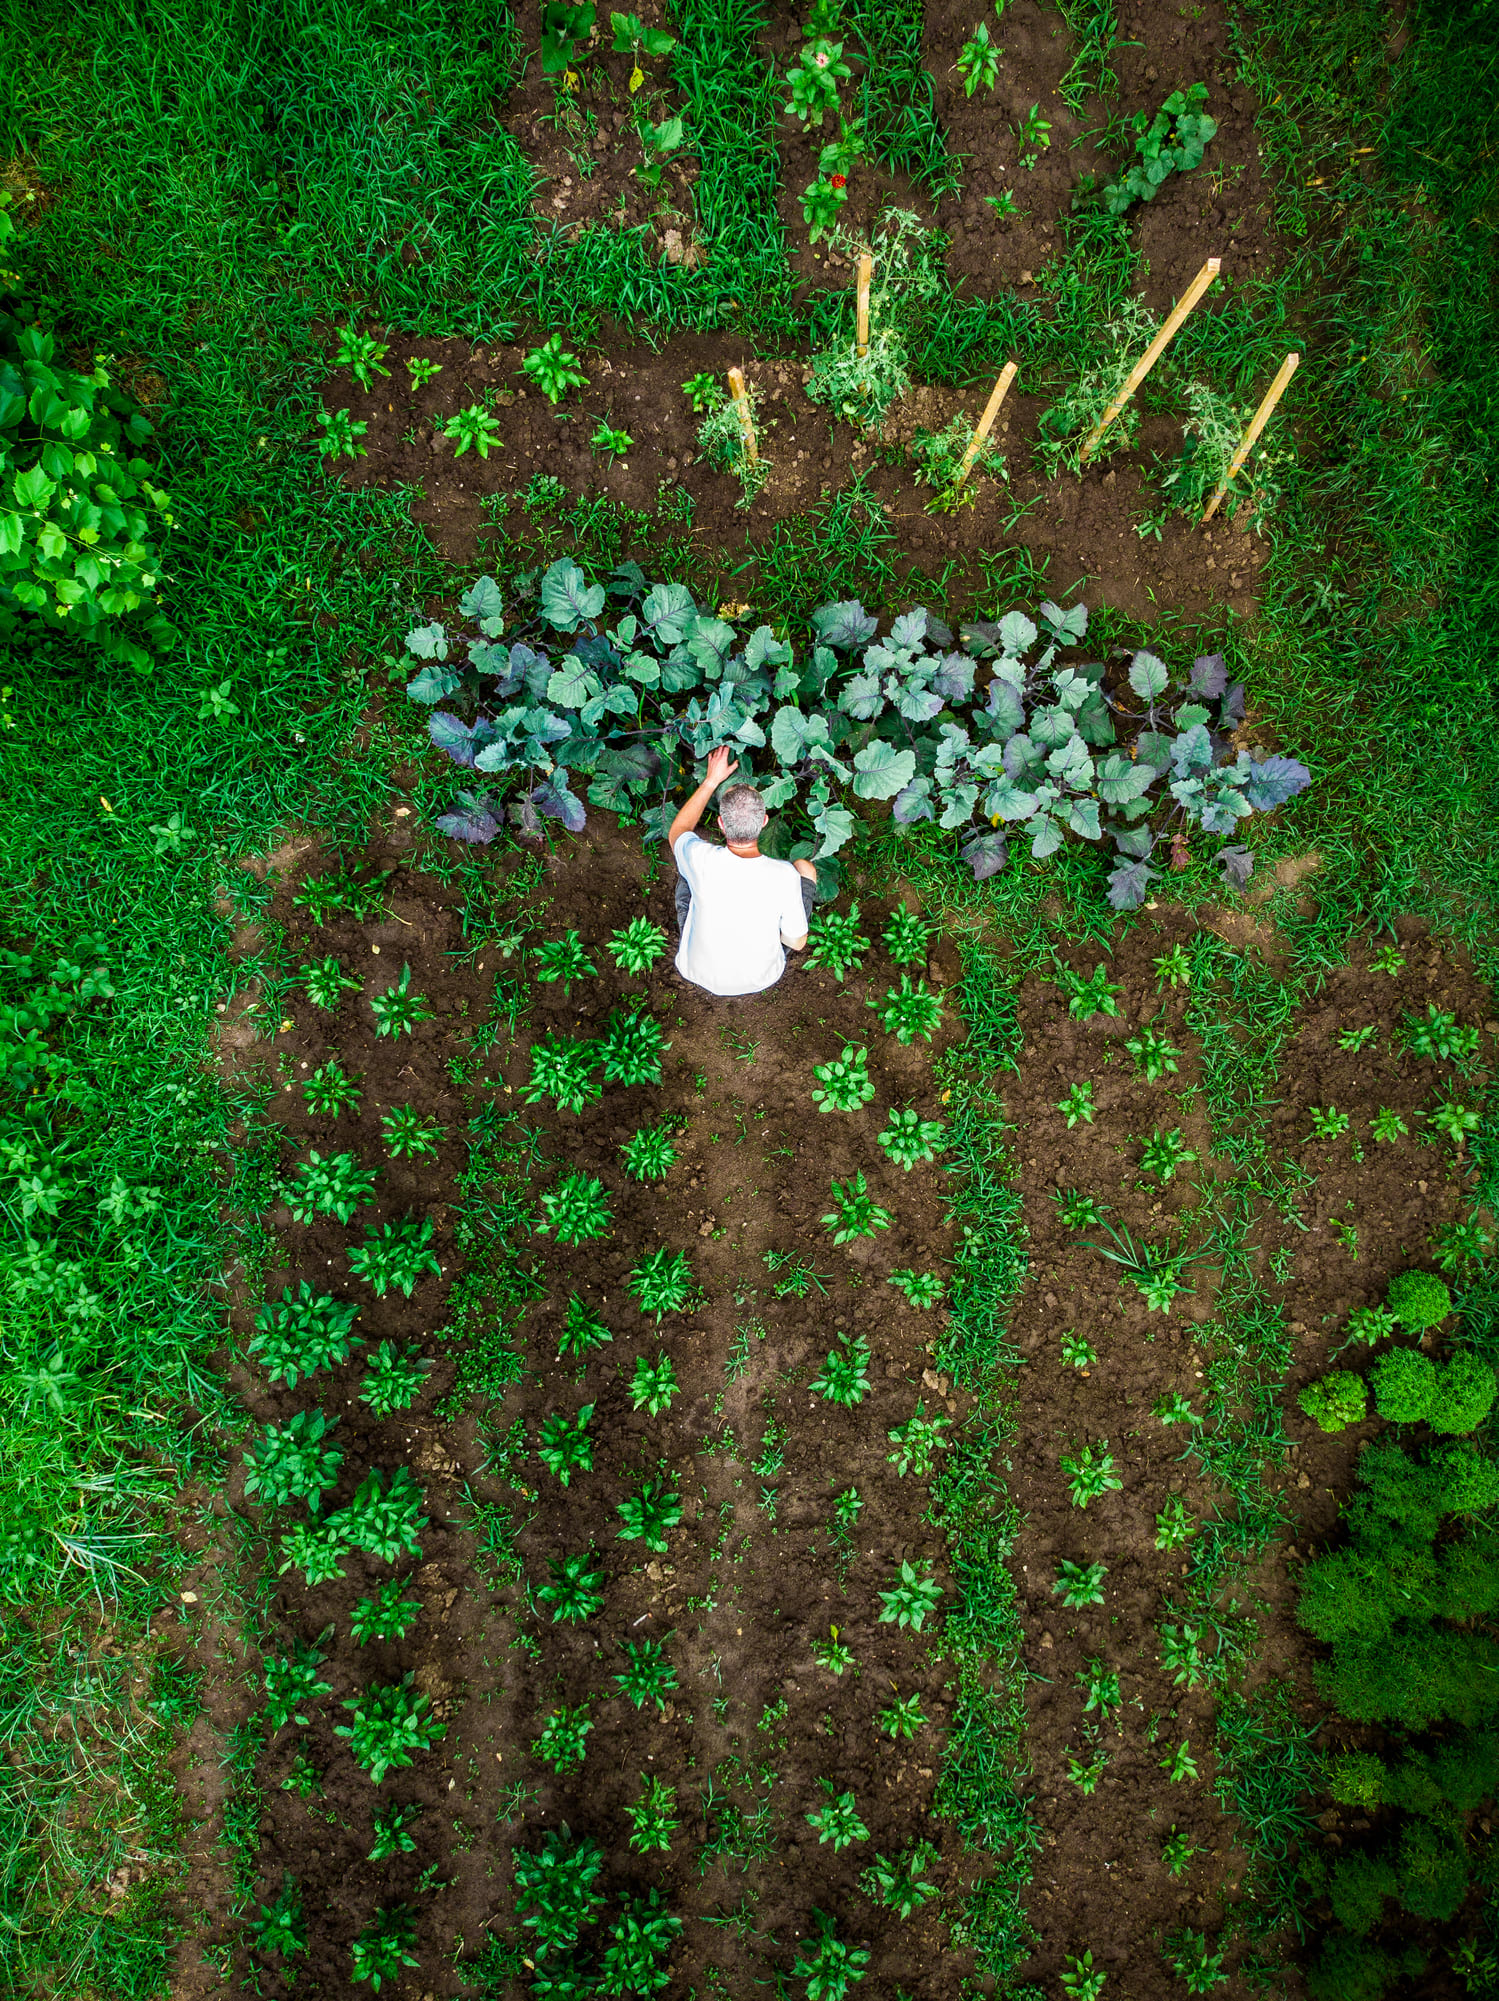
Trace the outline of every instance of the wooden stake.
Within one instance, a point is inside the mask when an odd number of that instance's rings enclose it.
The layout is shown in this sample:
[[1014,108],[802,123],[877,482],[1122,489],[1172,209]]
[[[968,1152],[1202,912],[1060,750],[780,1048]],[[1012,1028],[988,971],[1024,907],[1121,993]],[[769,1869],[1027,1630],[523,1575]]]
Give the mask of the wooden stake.
[[1217,277],[1222,261],[1217,257],[1210,257],[1206,261],[1083,445],[1080,454],[1080,463],[1086,463],[1118,416],[1135,393],[1199,299]]
[[731,367],[727,374],[730,395],[740,422],[742,441],[748,461],[754,463],[758,458],[758,451],[744,374],[739,367]]
[[870,296],[873,262],[872,255],[866,251],[860,255],[857,265],[856,320],[856,357],[862,359],[868,353],[870,325]]
[[1223,479],[1209,501],[1200,519],[1199,525],[1204,525],[1213,517],[1225,496],[1229,485],[1238,474],[1299,365],[1299,352],[1291,351],[1285,358],[1268,391],[1255,412],[1235,452]]
[[992,427],[1008,389],[1017,371],[1018,363],[1011,361],[1006,363],[998,378],[965,453],[953,477],[952,488],[956,490],[962,486],[980,450]]

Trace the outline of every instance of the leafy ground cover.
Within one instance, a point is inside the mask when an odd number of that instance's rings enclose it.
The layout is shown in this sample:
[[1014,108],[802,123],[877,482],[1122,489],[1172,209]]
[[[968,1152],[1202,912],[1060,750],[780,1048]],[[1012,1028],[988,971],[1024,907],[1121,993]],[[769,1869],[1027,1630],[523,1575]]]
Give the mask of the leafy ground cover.
[[[307,1941],[328,1990],[461,1991],[497,1918],[486,1978],[504,1990],[516,1830],[458,1749],[489,1775],[474,1691],[526,1708],[503,1742],[581,1839],[606,1721],[579,1717],[587,1653],[537,1598],[534,1632],[557,1645],[556,1690],[520,1646],[493,1407],[535,1396],[512,1331],[526,1263],[583,1263],[550,1224],[518,1263],[487,1252],[563,1170],[505,1162],[506,1133],[463,1132],[478,1079],[525,1009],[573,1034],[588,980],[512,984],[520,915],[484,868],[416,836],[453,800],[390,676],[414,619],[446,614],[482,568],[511,589],[565,554],[599,583],[628,556],[807,648],[809,609],[836,596],[892,616],[914,600],[956,627],[1041,603],[1090,603],[1093,646],[1221,653],[1249,694],[1245,744],[1304,757],[1315,783],[1250,840],[1264,894],[1225,891],[1201,842],[1151,886],[1161,945],[1188,953],[1193,984],[1152,993],[1138,931],[1112,931],[1100,870],[1066,847],[985,884],[956,875],[922,834],[861,833],[844,859],[865,911],[899,894],[972,950],[940,1081],[958,1175],[877,1147],[808,1193],[808,1226],[903,1228],[911,1190],[950,1189],[951,1321],[904,1387],[951,1417],[933,1445],[927,1523],[946,1587],[929,1702],[938,1905],[857,1890],[850,1810],[894,1843],[902,1816],[813,1786],[804,1873],[847,1895],[828,1935],[754,1937],[739,1887],[790,1910],[770,1876],[736,1879],[683,1937],[610,1827],[605,1975],[714,1962],[795,1975],[793,1988],[890,1966],[943,1920],[959,1951],[1025,1985],[1087,1992],[1099,1976],[1246,1989],[1260,1966],[1314,1964],[1325,1994],[1490,1986],[1481,1717],[1445,1710],[1420,1724],[1349,1680],[1318,1568],[1374,1532],[1352,1457],[1378,1438],[1427,1468],[1462,1434],[1492,1352],[1487,1003],[1451,947],[1492,973],[1494,770],[1484,635],[1491,623],[1492,154],[1471,139],[1486,69],[1483,10],[821,9],[817,20],[694,4],[621,30],[584,10],[290,15],[274,51],[244,23],[169,6],[146,21],[44,9],[6,28],[7,368],[139,400],[153,547],[128,558],[166,622],[112,664],[60,613],[0,689],[8,892],[3,1587],[6,1758],[2,1767],[6,1976],[22,1991],[220,1992],[261,1945]],[[832,229],[867,227],[888,194],[935,225],[907,307],[890,308],[886,418],[867,438],[805,396],[851,333],[851,238],[813,237],[803,190],[826,181]],[[313,1032],[278,926],[319,956],[308,906],[286,907],[311,856],[425,863],[433,887],[340,916],[330,937],[392,928],[390,979],[326,987],[338,1037]],[[311,1246],[344,1261],[375,1340],[313,1377],[272,1381],[248,1349],[268,1279]],[[1177,505],[1290,344],[1304,353],[1261,487],[1265,532],[1194,537]],[[1209,246],[1232,274],[1142,399],[1140,430],[1083,480],[1065,470],[1070,436]],[[745,364],[765,417],[770,477],[747,508],[734,473],[706,465],[684,383]],[[393,1533],[422,1492],[417,1622],[382,1587],[411,1564],[357,1544],[326,1585],[280,1572],[280,1535],[339,1516],[331,1545]],[[1052,1271],[1129,1306],[1142,1438],[1095,1404],[1115,1336],[1054,1323]],[[973,506],[931,515],[941,461],[1012,353],[1022,363]],[[1060,1223],[1042,1130],[1084,1197],[1101,1125],[1130,1180],[1086,1237]],[[6,492],[45,567],[93,530],[91,493]],[[1136,1274],[1191,1318],[1203,1378],[1165,1340],[1126,1255],[1175,1215],[1172,1246],[1203,1258]],[[1407,1261],[1450,1283],[1456,1311],[1418,1342],[1399,1321],[1368,1342]],[[38,442],[30,376],[4,377],[5,472],[69,477]],[[1061,1011],[1118,962],[1121,1016],[1098,1016],[1086,1044],[1115,1054],[1086,1076]],[[363,1233],[428,1205],[444,1283]],[[821,127],[787,74],[819,39],[843,44]],[[378,1754],[406,1739],[379,1791],[431,1806],[411,1827],[365,1826]],[[1173,1578],[1154,1493],[1202,1508]],[[672,1894],[690,1904],[709,1813],[676,1836]],[[278,1037],[320,1076],[314,1134],[297,1079],[262,1067]],[[700,1759],[722,1753],[701,1701],[662,1727]],[[1111,1656],[1110,1551],[1128,1576],[1129,1660]],[[1116,1855],[1120,1798],[1133,1835],[1175,1815],[1183,1843]],[[1018,1534],[1070,1571],[1036,1607]],[[890,1523],[912,1483],[886,1458],[868,1482]],[[1042,1325],[1058,1334],[1056,1372],[1032,1415]],[[1446,1627],[1393,1618],[1399,1644],[1458,1644]],[[1077,1841],[1100,1863],[1088,1883],[1047,1864]],[[818,1662],[839,1719],[860,1684]],[[1074,1667],[1021,1702],[1025,1663]],[[846,1382],[851,1344],[819,1344],[830,1383]],[[51,361],[21,350],[34,317],[57,336]],[[330,1843],[351,1864],[324,1909]],[[1396,925],[1399,977],[1370,969]],[[712,1524],[681,1520],[701,1570]]]

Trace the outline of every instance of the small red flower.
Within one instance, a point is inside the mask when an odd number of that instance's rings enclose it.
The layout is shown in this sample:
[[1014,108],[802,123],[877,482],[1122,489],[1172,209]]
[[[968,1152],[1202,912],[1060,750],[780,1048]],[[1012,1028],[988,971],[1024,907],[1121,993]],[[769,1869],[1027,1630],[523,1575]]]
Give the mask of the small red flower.
[[842,174],[833,174],[830,179],[830,185],[834,190],[844,188],[847,184],[847,177]]

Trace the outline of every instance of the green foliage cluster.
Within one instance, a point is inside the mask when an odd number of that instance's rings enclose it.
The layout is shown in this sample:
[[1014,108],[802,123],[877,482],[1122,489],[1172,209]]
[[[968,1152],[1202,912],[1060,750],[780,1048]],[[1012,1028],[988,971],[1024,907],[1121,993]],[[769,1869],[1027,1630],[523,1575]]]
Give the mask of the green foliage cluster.
[[[1328,1762],[1328,1784],[1334,1798],[1375,1818],[1368,1845],[1341,1850],[1325,1883],[1337,1925],[1310,1972],[1310,1991],[1328,2001],[1357,1993],[1379,1995],[1397,1960],[1366,1940],[1392,1906],[1418,1920],[1448,1923],[1469,1891],[1471,1824],[1499,1787],[1499,1650],[1488,1629],[1499,1604],[1499,1542],[1489,1515],[1499,1498],[1499,1466],[1471,1444],[1444,1444],[1417,1451],[1391,1442],[1367,1448],[1358,1463],[1358,1490],[1346,1509],[1347,1543],[1306,1565],[1297,1611],[1301,1626],[1332,1650],[1317,1670],[1318,1685],[1339,1716],[1354,1724],[1383,1726],[1383,1749],[1341,1753]],[[1415,1350],[1386,1355],[1379,1369],[1404,1356],[1435,1367]]]

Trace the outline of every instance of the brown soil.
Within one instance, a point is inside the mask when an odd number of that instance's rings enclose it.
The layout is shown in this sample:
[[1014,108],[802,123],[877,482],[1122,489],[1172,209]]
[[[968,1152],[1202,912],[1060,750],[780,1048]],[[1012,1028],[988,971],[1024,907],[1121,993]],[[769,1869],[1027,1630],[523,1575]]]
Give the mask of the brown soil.
[[[1032,978],[1021,991],[1022,1072],[1005,1094],[1016,1125],[1032,1265],[1011,1329],[1025,1358],[1014,1480],[1025,1523],[1016,1546],[1032,1673],[1029,1741],[1045,1847],[1034,1878],[1030,1915],[1047,1942],[1032,1975],[1050,1981],[1085,1943],[1128,1993],[1157,1992],[1160,1936],[1182,1922],[1212,1934],[1240,1896],[1245,1858],[1212,1798],[1214,1700],[1209,1689],[1179,1690],[1161,1668],[1156,1626],[1192,1552],[1155,1550],[1154,1516],[1173,1493],[1202,1518],[1219,1497],[1151,1407],[1169,1390],[1186,1394],[1200,1411],[1215,1368],[1232,1373],[1232,1354],[1215,1319],[1216,1271],[1201,1273],[1168,1318],[1148,1313],[1134,1289],[1061,1222],[1052,1194],[1059,1187],[1093,1194],[1136,1237],[1162,1232],[1193,1199],[1192,1178],[1232,1179],[1228,1164],[1211,1161],[1196,1042],[1185,1026],[1186,992],[1158,996],[1151,960],[1192,929],[1184,914],[1162,915],[1118,942],[1109,975],[1123,985],[1120,1018],[1072,1022],[1058,987]],[[1299,1162],[1315,1179],[1296,1199],[1303,1230],[1262,1202],[1250,1240],[1261,1278],[1291,1337],[1293,1361],[1280,1414],[1288,1445],[1267,1436],[1261,1477],[1281,1493],[1287,1528],[1246,1578],[1261,1637],[1247,1686],[1287,1682],[1308,1723],[1324,1715],[1310,1678],[1317,1651],[1294,1624],[1295,1570],[1334,1530],[1359,1449],[1385,1427],[1377,1418],[1334,1437],[1321,1434],[1295,1406],[1295,1391],[1325,1371],[1352,1308],[1381,1301],[1392,1274],[1424,1259],[1432,1235],[1466,1210],[1449,1149],[1426,1140],[1415,1113],[1432,1102],[1435,1066],[1395,1052],[1394,1031],[1402,1014],[1434,1002],[1470,1022],[1488,1017],[1487,991],[1411,927],[1407,968],[1397,979],[1369,970],[1366,953],[1328,975],[1287,1040],[1270,1113],[1272,1160]],[[1091,1655],[1121,1672],[1124,1708],[1101,1738],[1111,1760],[1096,1793],[1086,1798],[1068,1778],[1067,1749],[1086,1757],[1078,1673]],[[1125,1488],[1075,1510],[1058,1456],[1107,1437]],[[1162,1007],[1183,1057],[1179,1074],[1150,1085],[1137,1078],[1122,1043]],[[1080,1614],[1065,1612],[1051,1591],[1059,1558],[1108,1562],[1105,1605]],[[1139,1140],[1178,1124],[1200,1161],[1163,1188],[1138,1174]],[[1079,1078],[1095,1080],[1096,1120],[1068,1131],[1055,1101]],[[1161,1844],[1174,1824],[1203,1850],[1179,1883],[1161,1865]],[[1337,1142],[1307,1143],[1311,1106],[1332,1104],[1352,1115],[1350,1132]],[[1158,1761],[1189,1738],[1201,1782],[1168,1787]],[[1400,1112],[1412,1136],[1390,1147],[1372,1143],[1368,1122],[1382,1104]],[[1061,1361],[1060,1335],[1076,1328],[1100,1351],[1097,1365],[1082,1373]],[[1380,1026],[1375,1046],[1359,1055],[1337,1049],[1337,1034],[1370,1021]],[[1341,1844],[1352,1816],[1335,1810],[1318,1821],[1330,1850]],[[1329,1227],[1331,1218],[1357,1220],[1356,1260]],[[1282,1288],[1268,1262],[1282,1252],[1292,1261]],[[1079,949],[1070,959],[1087,974],[1101,955]],[[1372,1356],[1345,1352],[1336,1366],[1366,1368]]]
[[[919,386],[891,416],[880,443],[868,443],[806,398],[802,362],[753,358],[729,335],[680,336],[663,355],[637,344],[582,357],[591,381],[575,402],[553,409],[518,372],[529,343],[473,348],[459,339],[391,343],[392,380],[367,393],[338,370],[326,391],[327,404],[368,423],[367,455],[339,475],[350,486],[410,484],[420,490],[412,511],[444,557],[464,571],[484,562],[489,523],[524,543],[533,526],[518,497],[538,472],[559,479],[569,498],[605,494],[619,506],[649,514],[677,487],[692,497],[692,561],[719,569],[721,595],[753,599],[754,573],[735,568],[778,522],[790,521],[859,477],[887,514],[900,586],[957,615],[977,604],[996,612],[1033,601],[1043,593],[1009,584],[1016,548],[1031,550],[1053,596],[1075,594],[1149,622],[1166,603],[1210,614],[1221,605],[1248,619],[1254,612],[1256,576],[1269,545],[1224,521],[1201,533],[1174,515],[1161,541],[1137,536],[1132,523],[1159,505],[1144,483],[1154,453],[1169,456],[1180,442],[1180,426],[1165,415],[1144,413],[1138,445],[1079,479],[1046,480],[1029,444],[1046,397],[1011,395],[996,427],[998,441],[1011,458],[1009,486],[980,479],[974,504],[951,515],[929,515],[902,450],[916,430],[937,431],[960,409],[974,416],[982,394]],[[738,509],[739,483],[698,458],[695,418],[680,384],[698,371],[722,374],[737,361],[762,390],[765,453],[774,467],[767,487],[748,510]],[[489,390],[504,433],[485,460],[469,452],[457,460],[439,424]],[[443,361],[443,374],[413,395],[398,361],[412,351]],[[589,447],[600,418],[636,441],[627,458],[612,462]],[[640,521],[625,550],[643,550],[654,521]]]
[[[277,1114],[298,1157],[308,1143],[382,1162],[378,1110],[410,1099],[456,1136],[435,1165],[382,1167],[378,1201],[349,1231],[330,1221],[298,1231],[283,1208],[268,1217],[285,1247],[266,1294],[303,1279],[362,1299],[362,1338],[418,1341],[437,1361],[413,1411],[379,1424],[356,1402],[357,1364],[289,1392],[240,1366],[234,1382],[258,1417],[282,1418],[313,1401],[339,1418],[340,1506],[368,1465],[412,1464],[422,1478],[430,1522],[412,1584],[425,1609],[404,1644],[349,1646],[349,1611],[390,1569],[354,1556],[345,1579],[307,1593],[289,1573],[273,1601],[280,1630],[311,1643],[332,1624],[325,1697],[305,1733],[287,1727],[262,1760],[264,1893],[290,1868],[300,1879],[314,1943],[307,1972],[321,1994],[348,1992],[348,1944],[380,1903],[416,1902],[424,1985],[457,1993],[463,1977],[441,1961],[460,1935],[470,1957],[508,1906],[504,1851],[563,1821],[605,1847],[610,1894],[658,1882],[686,1920],[752,1898],[756,1932],[788,1945],[809,1929],[812,1906],[859,1913],[877,1966],[929,1993],[957,1993],[964,1959],[949,1952],[939,1986],[921,1972],[943,1934],[931,1914],[902,1926],[853,1892],[867,1861],[930,1834],[943,1848],[938,1877],[961,1882],[968,1868],[951,1833],[928,1821],[946,1714],[943,1668],[922,1641],[876,1622],[877,1594],[904,1558],[941,1557],[920,1519],[920,1491],[885,1464],[885,1432],[924,1399],[962,1423],[962,1401],[931,1373],[927,1349],[941,1318],[911,1311],[882,1279],[896,1265],[941,1268],[946,1242],[936,1169],[900,1173],[873,1143],[886,1105],[911,1101],[933,1113],[932,1051],[884,1037],[863,1005],[894,977],[880,948],[844,983],[795,968],[767,996],[719,1003],[657,968],[648,997],[672,1038],[663,1087],[612,1092],[580,1118],[526,1112],[539,1132],[541,1186],[564,1166],[598,1173],[616,1208],[610,1237],[573,1250],[523,1243],[546,1291],[515,1334],[525,1373],[483,1428],[434,1418],[454,1372],[440,1323],[454,1271],[451,1200],[465,1114],[488,1100],[510,1109],[530,1066],[521,1050],[487,1058],[484,1085],[462,1098],[445,1068],[481,1015],[486,978],[451,963],[459,944],[452,894],[405,871],[396,877],[389,922],[311,927],[282,884],[271,917],[287,925],[289,964],[329,952],[379,984],[406,962],[439,1018],[394,1044],[377,1041],[361,999],[321,1018],[294,992],[275,1043]],[[670,880],[646,888],[644,858],[630,836],[602,836],[527,871],[524,914],[547,937],[575,926],[591,946],[602,977],[538,992],[531,1032],[601,1028],[611,1005],[648,984],[613,977],[602,941],[640,909],[670,925]],[[332,1733],[342,1699],[364,1683],[412,1672],[451,1723],[443,1745],[385,1783],[380,1798],[422,1803],[415,1854],[380,1866],[366,1863],[376,1792]],[[516,1546],[530,1585],[545,1583],[549,1559],[594,1548],[608,1577],[604,1611],[576,1628],[532,1617],[512,1590],[488,1594],[466,1494],[524,1514]],[[446,1278],[376,1302],[343,1271],[358,1226],[411,1208],[433,1215]],[[533,1458],[503,1478],[484,1469],[504,1431],[594,1401],[595,1470],[564,1491]],[[745,1875],[696,1867],[708,1775],[747,1812],[770,1800],[773,1849]],[[657,1327],[637,1314],[623,1287],[629,1266],[661,1242],[688,1248],[703,1304]],[[687,1511],[665,1558],[617,1541],[617,1500],[660,1461]],[[853,1038],[867,1045],[878,1095],[867,1113],[808,1121],[812,1068]],[[625,1636],[665,1639],[680,1685],[664,1717],[632,1709],[608,1682]],[[685,1831],[670,1858],[632,1856],[621,1810],[648,1771],[677,1783]],[[835,1251],[820,1224],[830,1185],[861,1167],[895,1221],[878,1239]],[[526,1751],[548,1711],[593,1695],[596,1727],[580,1774],[555,1780]],[[806,1390],[840,1327],[872,1346],[871,1393],[848,1412]],[[686,1129],[666,1184],[645,1188],[623,1177],[617,1147],[637,1126],[666,1116]],[[855,1791],[871,1839],[836,1857],[805,1823],[824,1775]],[[294,1081],[335,1051],[366,1092],[358,1120],[310,1117]],[[758,1961],[729,1934],[690,1924],[672,1966],[682,1991],[713,1960],[732,1978]],[[663,1349],[673,1357],[681,1389],[668,1417],[632,1413],[620,1370]],[[616,1336],[583,1367],[556,1359],[561,1310],[574,1290],[600,1309]],[[872,1724],[893,1684],[921,1694],[929,1725],[910,1746],[892,1746]],[[764,1254],[798,1251],[820,1272],[827,1293],[775,1300]],[[830,1497],[852,1483],[865,1498],[845,1577],[831,1556]],[[835,1680],[808,1651],[835,1623],[854,1651],[858,1669]],[[766,1481],[751,1471],[769,1426],[785,1427],[785,1469]],[[327,1774],[314,1801],[283,1789],[299,1751]],[[517,1781],[540,1787],[523,1813],[501,1801]],[[745,1350],[742,1373],[725,1373],[737,1327]],[[434,1864],[441,1887],[418,1897],[416,1882]],[[763,1485],[778,1490],[773,1517],[759,1505]],[[888,912],[864,910],[871,936]]]

